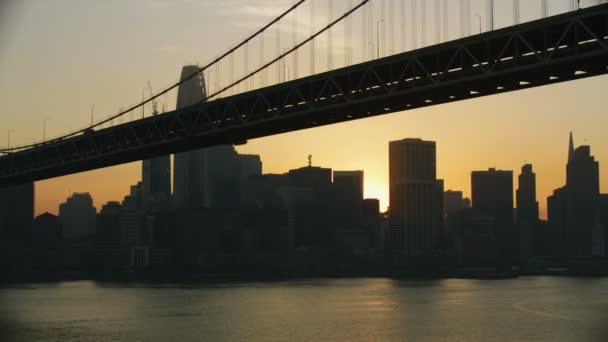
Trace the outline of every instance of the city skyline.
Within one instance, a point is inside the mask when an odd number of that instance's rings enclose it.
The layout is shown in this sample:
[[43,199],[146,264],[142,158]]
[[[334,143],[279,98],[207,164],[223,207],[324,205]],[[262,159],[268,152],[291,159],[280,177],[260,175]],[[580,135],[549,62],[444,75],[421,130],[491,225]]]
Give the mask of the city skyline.
[[[96,200],[94,194],[85,188],[65,195],[67,196],[60,199],[56,209],[50,207],[51,210],[41,210],[35,203],[35,215],[37,216],[47,212],[53,214],[58,214],[60,203],[70,196],[82,192],[87,193],[91,193],[95,207],[100,208],[107,203],[115,201],[121,198],[129,193],[132,184],[136,184],[143,181],[143,174],[145,169],[140,169],[140,174],[139,179],[135,178],[135,181],[124,190],[125,191],[115,198],[110,198],[107,200]],[[538,206],[544,210],[539,212],[539,219],[547,219],[547,199],[551,196],[553,189],[551,192],[545,198],[541,194],[537,194]],[[386,198],[380,197],[369,196],[367,181],[368,181],[366,176],[366,181],[363,185],[364,191],[364,198],[375,199],[380,200],[382,212],[388,210],[388,203],[384,203],[385,199]],[[470,178],[469,179],[469,183],[462,188],[457,188],[445,187],[445,191],[453,190],[462,192],[464,198],[472,198]],[[306,166],[308,163],[301,163],[303,164],[290,166],[286,171],[271,172],[267,172],[262,168],[262,174],[287,174],[289,170]],[[171,156],[171,166],[170,170],[171,188],[173,194],[174,188],[174,181],[175,177],[174,170],[173,156]],[[514,179],[512,192],[513,194],[512,203],[512,207],[516,208],[516,202],[517,180]],[[492,167],[486,168],[482,167],[476,170],[469,170],[469,177],[479,170],[490,169],[497,169]],[[569,158],[570,150],[565,148],[564,147],[565,163],[567,163]],[[335,170],[347,169],[349,168],[336,168],[325,165],[314,164],[314,166],[325,167]],[[38,186],[35,186],[36,192],[35,200],[44,195],[45,194],[39,192]],[[312,154],[307,156],[307,161],[311,164],[314,157]],[[513,168],[515,169],[503,169],[512,173],[520,169],[518,168]],[[573,142],[572,137],[572,133],[570,133],[571,139],[567,147],[570,147]],[[238,146],[237,149],[238,156],[248,156],[242,152],[238,152]],[[564,175],[562,183],[566,181],[566,171],[564,166]],[[261,165],[264,165],[264,157],[262,154],[260,158],[262,162]],[[101,170],[96,170],[88,173],[93,173],[107,170],[103,169]],[[542,175],[541,175],[538,181],[542,183]],[[573,145],[577,147],[586,146],[588,145]],[[358,169],[356,165],[349,169]],[[44,182],[53,182],[54,180],[41,181]],[[70,177],[74,177],[74,175],[62,177],[63,178]],[[438,148],[437,154],[440,154],[440,148]],[[216,148],[210,148],[209,151],[212,151]],[[123,165],[114,168],[125,167]],[[255,151],[248,151],[249,153],[253,153]],[[450,180],[443,180],[444,182],[448,182]],[[598,155],[597,151],[595,151],[595,155]],[[600,175],[600,185],[601,181],[602,177]],[[437,179],[441,178],[438,174]],[[135,165],[140,163],[131,163]],[[407,138],[410,139],[418,139],[416,138]],[[361,171],[365,173],[365,169]],[[387,185],[387,193],[388,191],[388,183]],[[602,187],[601,192],[604,192]],[[39,181],[35,183],[38,185]],[[440,143],[437,144],[441,147]]]
[[316,341],[606,341],[608,334],[608,147],[605,84],[608,80],[608,0],[0,0],[0,277],[0,341],[226,341],[309,340]]
[[[268,4],[260,0],[257,10],[236,1],[227,2],[216,12],[204,1],[199,3],[175,0],[143,5],[135,3],[123,5],[116,3],[57,3],[53,6],[35,2],[6,5],[11,14],[10,33],[0,46],[0,73],[6,75],[0,82],[0,99],[4,103],[2,125],[11,129],[11,145],[40,138],[45,125],[48,137],[64,130],[66,120],[73,129],[89,122],[91,104],[95,114],[113,112],[140,97],[148,79],[157,88],[178,78],[180,67],[188,62],[209,60],[215,52],[241,37],[277,10],[259,11]],[[445,188],[461,190],[470,198],[469,171],[491,167],[515,171],[524,163],[533,163],[538,177],[538,198],[545,198],[565,180],[563,139],[572,130],[579,145],[586,140],[594,146],[595,156],[600,162],[608,160],[608,141],[602,129],[608,121],[602,110],[604,76],[595,78],[421,109],[411,113],[401,113],[253,140],[237,148],[239,153],[254,153],[263,156],[265,173],[281,173],[305,163],[308,155],[312,154],[314,163],[336,169],[363,169],[366,174],[365,197],[380,198],[383,210],[388,206],[388,154],[384,142],[405,137],[422,137],[438,142],[438,177],[446,180]],[[58,204],[73,192],[90,191],[98,208],[109,200],[122,198],[139,178],[141,163],[136,163],[38,182],[36,212],[56,212]],[[148,33],[158,31],[154,24],[166,16],[183,18],[182,23],[175,23],[157,40],[149,40]],[[82,18],[93,8],[97,15],[76,31],[60,9],[68,7],[73,17]],[[100,59],[101,51],[125,50],[121,61]],[[538,15],[538,4],[526,3],[522,9],[527,21]],[[497,8],[495,21],[498,28],[509,24],[508,12]],[[29,44],[39,36],[49,41],[58,36],[65,37],[49,50],[46,44]],[[61,51],[69,51],[71,40],[83,47],[78,58],[67,56]],[[213,14],[204,24],[192,15],[203,9]],[[40,32],[24,29],[34,22],[46,24],[48,31]],[[485,14],[482,1],[473,1],[471,11]],[[551,7],[551,14],[564,10],[568,1],[562,1]],[[46,56],[43,64],[16,56]],[[175,97],[164,97],[160,103],[172,109]],[[223,27],[222,35],[209,32],[207,25]],[[540,200],[541,217],[546,218],[546,202]],[[136,47],[125,46],[124,40],[138,41]],[[244,24],[239,20],[244,14],[253,19]],[[608,169],[600,169],[602,179],[608,177]],[[0,141],[6,141],[7,133],[0,130]],[[608,184],[601,183],[601,192],[608,192]],[[487,21],[482,19],[482,29],[487,30]],[[432,32],[428,32],[428,43],[432,43]],[[204,48],[194,42],[205,41]],[[96,37],[94,44],[86,37]],[[586,1],[587,6],[600,2]],[[33,84],[24,79],[37,79]],[[140,13],[134,18],[128,13]]]

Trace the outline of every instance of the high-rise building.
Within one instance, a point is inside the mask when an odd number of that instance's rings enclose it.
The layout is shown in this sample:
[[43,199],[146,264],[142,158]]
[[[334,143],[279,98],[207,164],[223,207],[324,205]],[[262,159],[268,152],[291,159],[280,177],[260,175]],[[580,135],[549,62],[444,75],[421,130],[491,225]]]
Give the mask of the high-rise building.
[[[237,208],[240,202],[240,178],[241,165],[239,156],[233,146],[229,145],[210,147],[204,150],[204,172],[203,177],[204,193],[204,206],[210,208]],[[254,175],[257,170],[252,170]],[[245,169],[244,172],[249,172]]]
[[67,199],[65,203],[60,204],[59,209],[59,217],[61,221],[63,229],[63,236],[67,238],[75,238],[86,237],[95,235],[96,229],[96,209],[93,205],[93,201],[91,195],[88,193],[75,193]]
[[334,171],[333,176],[333,185],[336,197],[334,199],[336,207],[336,212],[339,224],[346,229],[352,229],[355,225],[360,225],[362,216],[362,209],[364,185],[364,171]]
[[0,240],[21,240],[26,238],[31,232],[34,216],[34,183],[26,183],[26,184],[0,189]]
[[143,202],[147,203],[151,201],[159,201],[168,200],[171,195],[171,184],[170,157],[169,155],[146,160],[145,159],[142,163]]
[[308,166],[297,169],[289,170],[288,175],[288,180],[290,185],[298,187],[309,187],[317,189],[322,188],[330,188],[332,181],[332,170],[328,168],[324,168],[311,166]]
[[573,159],[567,164],[567,181],[566,185],[567,191],[566,234],[567,251],[570,256],[591,256],[593,243],[593,230],[598,221],[599,189],[599,164],[591,154],[589,146],[581,146],[575,149]]
[[[177,208],[191,208],[200,207],[217,208],[234,207],[238,205],[239,199],[241,168],[243,168],[243,174],[255,174],[259,168],[261,174],[261,163],[258,157],[243,157],[241,161],[233,146],[227,145],[195,150],[176,154],[174,158],[174,191],[173,195],[174,203]],[[177,109],[193,105],[205,101],[207,96],[203,77],[200,73],[195,77],[186,79],[199,71],[199,66],[189,65],[182,68],[181,80],[187,80],[178,87]]]
[[62,232],[61,223],[58,217],[49,213],[44,213],[34,219],[32,236],[31,240],[32,252],[32,263],[33,271],[40,276],[60,276],[63,266]]
[[603,234],[598,234],[598,226],[601,222],[599,182],[599,164],[591,154],[590,146],[579,146],[575,150],[572,135],[570,133],[566,182],[565,186],[554,191],[553,195],[548,198],[548,224],[557,236],[558,245],[556,254],[567,257],[587,257],[593,255],[594,246],[598,245],[597,239],[604,239]]
[[491,168],[487,171],[472,171],[472,208],[483,214],[488,215],[494,218],[497,224],[513,224],[513,171],[502,171]]
[[290,170],[287,175],[287,183],[285,187],[279,190],[285,208],[287,208],[289,224],[293,229],[294,243],[296,247],[329,245],[335,239],[336,231],[332,221],[331,199],[332,169],[308,166],[298,169]]
[[431,255],[441,229],[441,223],[437,219],[443,217],[443,182],[436,179],[436,143],[419,139],[406,139],[389,143],[390,223],[390,250],[393,264],[397,266],[415,261],[414,259]]
[[[175,154],[174,159],[174,191],[173,196],[176,207],[201,207],[206,205],[204,176],[205,166],[205,148],[196,150]],[[180,80],[186,81],[179,86],[176,107],[176,109],[184,108],[206,100],[207,94],[202,73],[188,79],[192,75],[200,71],[199,67],[195,65],[188,65],[183,67]]]
[[248,180],[252,176],[262,176],[262,163],[261,159],[259,155],[238,154],[239,168],[239,172],[241,180],[244,181]]
[[462,191],[457,191],[449,190],[444,192],[444,213],[446,218],[451,215],[456,213],[464,209],[463,195]]
[[608,254],[608,194],[600,194],[599,214],[599,221],[604,229],[604,248],[605,254]]
[[517,222],[520,223],[537,224],[539,217],[539,205],[536,199],[536,175],[533,171],[532,164],[527,164],[522,167],[521,172],[518,178],[519,186],[516,192]]

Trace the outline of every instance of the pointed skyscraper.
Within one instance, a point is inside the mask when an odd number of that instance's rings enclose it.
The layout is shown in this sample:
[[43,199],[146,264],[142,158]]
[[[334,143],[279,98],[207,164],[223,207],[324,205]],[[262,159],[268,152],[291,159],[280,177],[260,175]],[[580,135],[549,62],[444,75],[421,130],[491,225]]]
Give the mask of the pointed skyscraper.
[[[214,208],[238,205],[239,162],[236,151],[232,145],[221,145],[179,153],[174,155],[174,189],[173,198],[176,208],[196,208],[203,207]],[[179,109],[200,103],[208,98],[205,87],[205,81],[199,67],[195,65],[183,66],[181,80],[186,80],[178,87],[178,92],[176,108]],[[197,76],[187,79],[191,75],[197,73]]]
[[568,163],[569,163],[573,160],[574,156],[574,151],[575,151],[574,147],[573,136],[572,132],[570,132],[569,146],[568,157]]
[[[202,149],[175,154],[174,159],[174,190],[173,197],[175,204],[178,208],[191,207],[199,207],[205,205],[205,186],[204,182],[205,164],[205,151]],[[205,100],[207,95],[205,89],[203,75],[199,73],[196,77],[189,77],[197,72],[201,69],[195,65],[188,65],[183,67],[180,79],[186,81],[179,86],[176,107],[178,109],[190,106]]]

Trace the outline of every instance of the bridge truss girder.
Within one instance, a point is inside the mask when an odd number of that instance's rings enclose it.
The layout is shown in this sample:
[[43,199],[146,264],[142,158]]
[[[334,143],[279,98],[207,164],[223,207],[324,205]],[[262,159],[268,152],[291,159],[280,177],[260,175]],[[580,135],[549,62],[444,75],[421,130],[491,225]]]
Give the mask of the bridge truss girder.
[[237,144],[250,139],[395,112],[579,79],[608,73],[608,5],[602,5],[416,50],[252,91],[132,122],[107,128],[10,154],[0,158],[0,187],[38,180],[200,148],[223,144]]

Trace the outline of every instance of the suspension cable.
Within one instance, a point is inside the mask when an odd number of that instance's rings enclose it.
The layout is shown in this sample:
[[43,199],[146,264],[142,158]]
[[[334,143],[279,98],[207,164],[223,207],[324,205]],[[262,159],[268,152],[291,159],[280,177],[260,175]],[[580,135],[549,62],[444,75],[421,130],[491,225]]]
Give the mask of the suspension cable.
[[[353,8],[348,11],[338,18],[305,40],[301,42],[297,45],[287,50],[282,54],[264,65],[233,83],[223,88],[208,96],[207,100],[217,96],[218,95],[233,87],[255,75],[265,69],[271,66],[278,61],[282,59],[322,34],[346,18],[372,0],[364,0]],[[205,100],[199,102],[199,104],[205,102]]]
[[51,139],[45,142],[19,146],[0,149],[0,153],[5,153],[38,146],[59,141],[89,131],[94,128],[109,122],[134,110],[147,104],[174,89],[180,85],[193,78],[222,60],[267,30],[276,23],[280,21],[290,13],[302,5],[302,4],[308,0],[300,0],[277,17],[254,33],[249,36],[238,44],[204,66],[197,71],[150,97],[112,116],[106,118],[85,128]]

